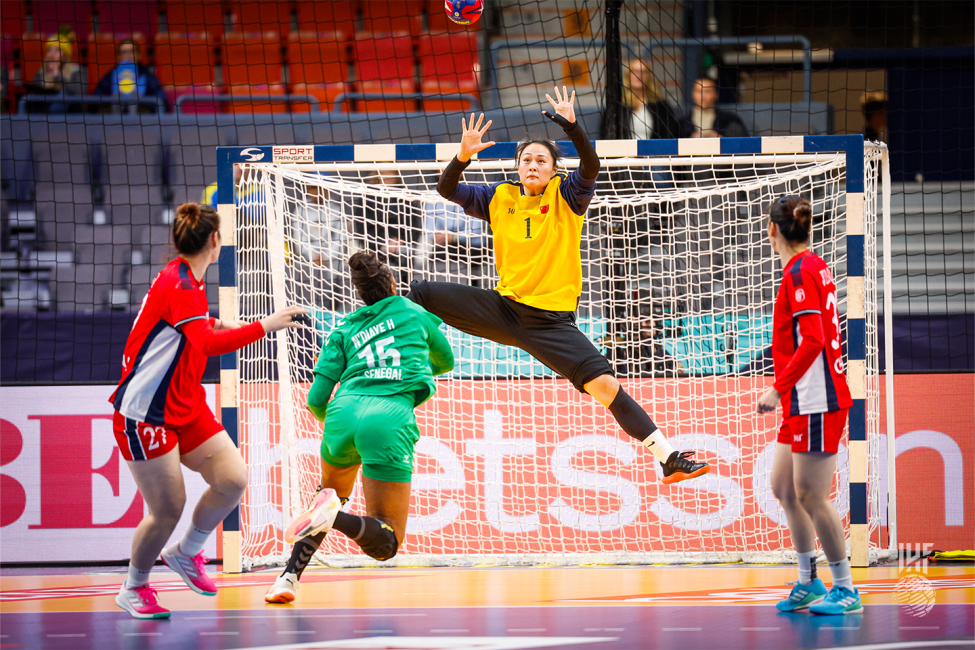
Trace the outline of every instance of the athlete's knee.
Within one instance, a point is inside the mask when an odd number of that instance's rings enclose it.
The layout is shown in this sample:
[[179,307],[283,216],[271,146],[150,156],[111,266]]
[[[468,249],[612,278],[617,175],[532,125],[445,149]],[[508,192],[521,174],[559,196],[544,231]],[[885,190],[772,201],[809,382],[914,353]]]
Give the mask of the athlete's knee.
[[790,509],[798,505],[795,489],[791,482],[786,480],[776,480],[774,476],[771,484],[771,488],[774,496],[785,509]]
[[584,385],[585,390],[602,404],[608,408],[612,403],[621,389],[619,382],[613,375],[602,375]]
[[186,499],[185,492],[180,491],[154,503],[149,506],[149,511],[156,524],[163,527],[175,528],[181,517],[185,504]]
[[357,541],[361,549],[368,555],[376,560],[385,561],[395,556],[398,550],[399,542],[392,527],[378,519],[366,517],[366,529]]
[[821,491],[809,489],[807,486],[797,485],[795,488],[795,496],[796,500],[807,513],[812,514],[816,512],[820,509],[825,506],[828,501],[828,497],[824,497]]
[[214,482],[211,487],[222,495],[232,500],[235,499],[239,500],[243,495],[247,487],[248,479],[248,475],[246,466],[238,456],[237,458],[224,463],[220,467]]

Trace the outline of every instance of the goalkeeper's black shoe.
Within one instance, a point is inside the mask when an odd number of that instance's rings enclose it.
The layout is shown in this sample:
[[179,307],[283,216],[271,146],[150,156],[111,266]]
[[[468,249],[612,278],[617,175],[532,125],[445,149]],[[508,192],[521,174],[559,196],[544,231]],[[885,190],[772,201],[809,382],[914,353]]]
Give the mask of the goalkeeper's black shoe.
[[666,463],[661,463],[664,473],[663,484],[671,484],[700,476],[709,472],[711,468],[707,463],[691,461],[690,458],[695,452],[689,451],[682,452],[674,451],[670,456]]

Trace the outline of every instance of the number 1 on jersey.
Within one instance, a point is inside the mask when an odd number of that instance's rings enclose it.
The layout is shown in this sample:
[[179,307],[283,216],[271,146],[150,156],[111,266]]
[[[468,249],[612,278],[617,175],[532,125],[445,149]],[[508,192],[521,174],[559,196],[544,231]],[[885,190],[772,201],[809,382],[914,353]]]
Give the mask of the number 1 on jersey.
[[529,218],[525,218],[526,226],[526,239],[531,239],[531,225],[530,216]]

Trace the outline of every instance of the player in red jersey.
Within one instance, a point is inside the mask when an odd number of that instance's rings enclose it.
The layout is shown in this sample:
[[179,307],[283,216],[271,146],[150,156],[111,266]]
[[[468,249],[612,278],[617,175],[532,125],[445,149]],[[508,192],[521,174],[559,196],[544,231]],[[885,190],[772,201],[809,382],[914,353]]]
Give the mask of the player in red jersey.
[[[835,283],[825,261],[807,248],[813,209],[805,198],[784,195],[771,205],[768,229],[770,243],[781,259],[785,269],[774,307],[772,344],[775,384],[758,400],[758,413],[772,412],[781,400],[782,414],[771,478],[772,490],[785,511],[799,561],[799,579],[788,598],[776,604],[780,611],[794,611],[806,608],[817,614],[848,614],[863,611],[858,590],[853,587],[841,520],[829,497],[838,449],[852,401],[846,381]],[[816,575],[817,535],[830,565],[834,587],[828,592]]]
[[[292,320],[308,312],[298,307],[285,308],[253,324],[210,318],[203,278],[206,269],[218,259],[221,245],[218,215],[211,207],[188,203],[180,207],[173,225],[173,242],[180,255],[157,274],[140,308],[124,350],[122,381],[110,399],[115,407],[114,430],[118,445],[149,510],[135,532],[127,578],[116,599],[116,604],[138,618],[167,618],[171,613],[157,603],[155,591],[148,584],[148,575],[158,556],[196,592],[215,596],[217,588],[205,572],[204,543],[215,528],[238,503],[246,487],[248,472],[236,446],[207,406],[201,380],[208,357],[232,352],[282,328],[298,326]],[[181,541],[163,549],[181,516],[186,499],[180,463],[202,475],[209,486],[194,510],[192,522]]]

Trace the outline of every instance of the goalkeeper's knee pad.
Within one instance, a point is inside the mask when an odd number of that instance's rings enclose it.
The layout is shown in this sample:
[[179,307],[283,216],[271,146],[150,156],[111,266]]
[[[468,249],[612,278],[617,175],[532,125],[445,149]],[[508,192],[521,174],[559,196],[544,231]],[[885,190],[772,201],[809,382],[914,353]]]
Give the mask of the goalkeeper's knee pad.
[[390,526],[380,520],[369,517],[364,517],[365,529],[361,535],[355,540],[363,551],[372,558],[382,561],[390,559],[396,555],[399,544],[394,531]]

